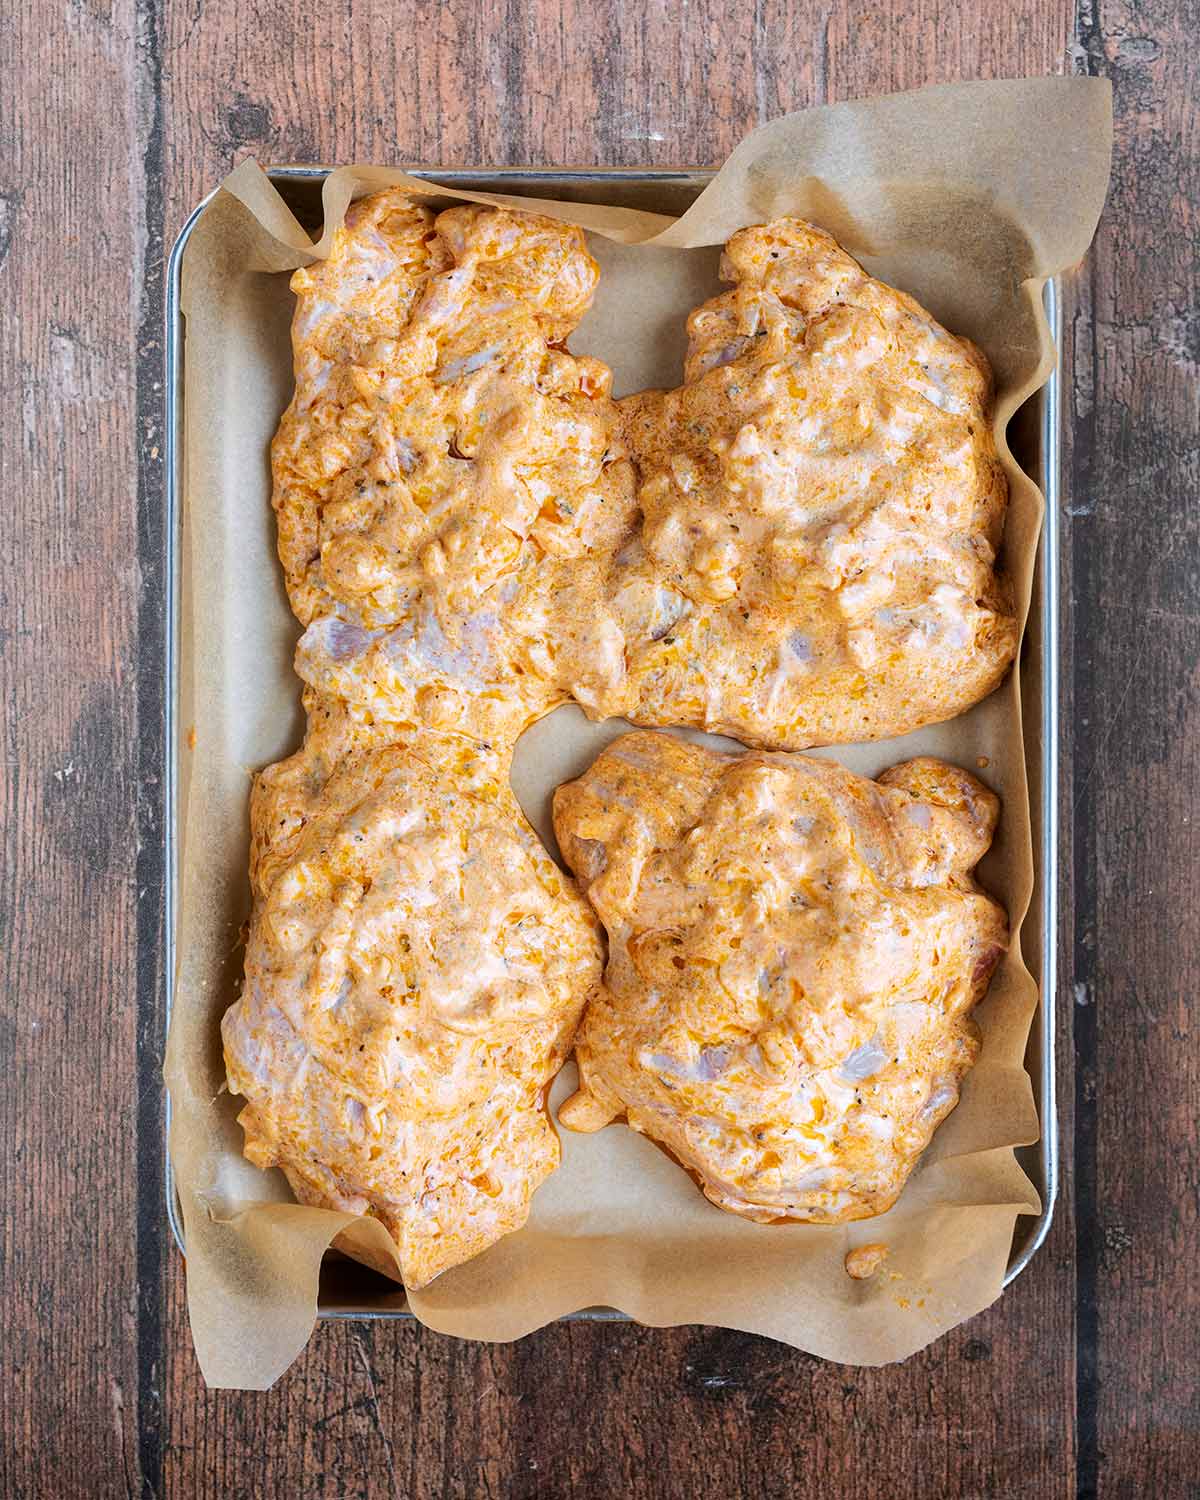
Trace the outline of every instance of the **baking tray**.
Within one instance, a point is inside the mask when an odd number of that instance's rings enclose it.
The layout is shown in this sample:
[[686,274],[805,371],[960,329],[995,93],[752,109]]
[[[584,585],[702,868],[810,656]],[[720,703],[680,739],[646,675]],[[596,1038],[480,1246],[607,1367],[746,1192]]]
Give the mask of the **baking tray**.
[[[1017,1216],[1005,1287],[1023,1271],[1048,1234],[1057,1198],[1059,1149],[1055,1065],[1055,1028],[1057,957],[1059,618],[1059,510],[1060,372],[1056,365],[1048,381],[1014,417],[1007,436],[1015,458],[1040,486],[1046,502],[1029,617],[1021,651],[1023,718],[1030,787],[1038,789],[1031,808],[1035,871],[1034,894],[1022,931],[1023,957],[1039,988],[1040,1002],[1025,1055],[1041,1128],[1039,1143],[1015,1153],[1042,1198],[1040,1214]],[[213,194],[209,194],[189,216],[174,244],[167,266],[165,314],[165,478],[166,584],[165,599],[166,747],[164,828],[165,898],[164,1028],[170,1025],[176,963],[176,905],[178,872],[179,652],[182,529],[185,327],[181,302],[182,264],[190,236]],[[405,168],[411,175],[441,181],[463,189],[617,205],[676,215],[684,211],[714,175],[710,169],[459,169]],[[385,1277],[333,1253],[323,1264],[317,1316],[327,1319],[412,1319],[401,1288]],[[319,166],[268,167],[267,175],[302,225],[316,230],[322,221],[321,188],[331,168]],[[167,1219],[181,1254],[187,1253],[169,1149],[171,1100],[165,1095],[164,1174]],[[1051,278],[1043,289],[1044,307],[1056,349],[1061,342],[1060,286]],[[574,1319],[627,1321],[624,1313],[593,1307],[570,1315]]]

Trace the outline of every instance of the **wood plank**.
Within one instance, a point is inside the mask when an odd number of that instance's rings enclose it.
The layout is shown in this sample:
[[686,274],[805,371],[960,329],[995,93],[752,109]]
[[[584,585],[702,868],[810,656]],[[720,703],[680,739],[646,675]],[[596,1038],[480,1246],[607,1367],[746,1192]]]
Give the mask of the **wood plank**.
[[1071,537],[1077,755],[1074,813],[1076,1035],[1079,1121],[1075,1165],[1078,1198],[1080,1394],[1080,1494],[1194,1493],[1200,1482],[1200,1277],[1194,1252],[1200,1184],[1197,1129],[1200,1070],[1191,1036],[1189,959],[1200,944],[1199,860],[1192,829],[1200,783],[1200,597],[1196,561],[1200,549],[1197,294],[1200,230],[1196,219],[1200,9],[1163,0],[1080,7],[1081,64],[1115,84],[1116,145],[1110,202],[1089,263],[1076,354],[1079,364]]
[[694,0],[683,9],[624,0],[545,0],[493,10],[428,0],[355,0],[339,11],[312,0],[296,0],[287,19],[259,29],[238,25],[232,0],[171,8],[164,37],[166,218],[174,228],[241,155],[275,163],[365,161],[455,165],[665,165],[717,163],[759,121],[793,109],[961,78],[1009,77],[1063,71],[1071,29],[1071,0],[1029,0],[1022,6],[998,6],[979,0],[953,7],[949,22],[940,0],[899,0],[867,8],[842,0],[760,0],[731,12],[720,0]]
[[[402,1493],[418,1500],[447,1496],[623,1495],[636,1500],[688,1500],[703,1495],[799,1497],[895,1491],[911,1477],[933,1495],[1050,1497],[1072,1495],[1074,1472],[1069,1360],[1056,1359],[1046,1324],[1052,1283],[1070,1287],[1070,1234],[1065,1223],[1042,1255],[1047,1271],[1030,1270],[999,1304],[903,1366],[871,1371],[832,1366],[768,1340],[709,1329],[651,1330],[629,1325],[557,1324],[508,1347],[455,1342],[410,1326],[326,1325],[285,1381],[266,1394],[205,1393],[172,1373],[168,1398],[171,1430],[164,1493],[283,1494],[329,1497]],[[186,1350],[186,1320],[176,1297],[167,1339]]]
[[[703,1329],[657,1331],[607,1324],[559,1324],[510,1347],[459,1344],[411,1327],[326,1325],[286,1381],[267,1395],[206,1394],[199,1382],[188,1338],[178,1264],[168,1266],[163,1494],[465,1495],[798,1496],[881,1489],[918,1477],[933,1494],[1050,1496],[1071,1493],[1074,1473],[1073,1235],[1066,1215],[1033,1266],[1000,1304],[904,1366],[878,1372],[835,1368],[765,1340]],[[483,9],[354,0],[347,13],[297,0],[286,24],[257,31],[239,24],[229,0],[170,12],[164,43],[166,220],[174,226],[244,150],[269,160],[628,164],[718,161],[756,121],[792,108],[959,77],[1049,72],[1063,67],[1071,22],[1066,0],[1003,8],[975,0],[947,16],[932,0],[874,8],[765,1],[738,11],[703,0],[679,12],[611,1],[517,6],[486,20]]]
[[136,1331],[135,1201],[136,855],[137,745],[135,627],[139,602],[134,409],[129,393],[136,351],[131,309],[146,248],[142,216],[144,130],[135,85],[133,0],[67,6],[53,23],[35,6],[5,16],[5,126],[0,132],[0,432],[0,484],[7,514],[0,543],[0,689],[4,772],[0,790],[4,880],[0,903],[1,1066],[0,1242],[5,1296],[3,1411],[0,1421],[0,1492],[8,1497],[123,1492],[137,1486],[139,1365]]

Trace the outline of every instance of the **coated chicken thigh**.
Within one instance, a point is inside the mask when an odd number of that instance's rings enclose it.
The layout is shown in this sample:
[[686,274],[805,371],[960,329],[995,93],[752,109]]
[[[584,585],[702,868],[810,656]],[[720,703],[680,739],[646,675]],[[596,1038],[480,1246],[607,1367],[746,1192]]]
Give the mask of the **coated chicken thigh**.
[[606,560],[630,522],[635,503],[633,470],[623,455],[609,369],[597,360],[572,356],[561,346],[592,298],[598,272],[578,229],[532,215],[461,205],[436,215],[404,194],[388,191],[354,204],[329,259],[293,275],[296,391],[271,448],[281,551],[293,607],[305,627],[296,662],[303,679],[372,723],[462,729],[486,739],[513,742],[525,724],[565,698],[563,679],[585,683],[606,648],[593,629],[595,613],[569,607],[580,582],[567,565],[585,555]]
[[872,1216],[889,1208],[941,1120],[954,1106],[979,1044],[969,1017],[1008,941],[1005,913],[971,878],[994,830],[998,801],[973,776],[933,759],[910,760],[871,782],[829,761],[781,753],[724,754],[642,730],[625,735],[555,796],[554,823],[560,846],[608,931],[609,953],[604,983],[585,1015],[576,1042],[581,1088],[559,1111],[563,1124],[595,1131],[618,1116],[670,1149],[718,1206],[760,1221],[787,1219],[831,1222]]
[[506,765],[467,737],[429,737],[419,745],[360,743],[313,704],[313,728],[303,749],[257,778],[251,807],[253,912],[241,999],[226,1014],[223,1031],[230,1087],[247,1101],[241,1116],[247,1156],[260,1166],[280,1165],[301,1202],[376,1216],[397,1243],[404,1282],[417,1288],[525,1222],[533,1189],[557,1166],[560,1148],[546,1117],[543,1094],[569,1050],[582,1004],[598,978],[602,950],[594,918],[526,824],[510,792]]
[[911,298],[872,278],[825,233],[798,219],[784,219],[735,233],[726,248],[722,275],[736,287],[692,312],[684,384],[674,391],[645,393],[622,401],[626,444],[639,474],[639,520],[627,536],[605,583],[605,604],[623,644],[616,669],[591,697],[598,713],[623,713],[640,724],[695,726],[771,748],[881,739],[954,716],[991,692],[1014,657],[1018,635],[1007,586],[993,571],[1008,492],[991,433],[991,374],[980,351],[943,329]]

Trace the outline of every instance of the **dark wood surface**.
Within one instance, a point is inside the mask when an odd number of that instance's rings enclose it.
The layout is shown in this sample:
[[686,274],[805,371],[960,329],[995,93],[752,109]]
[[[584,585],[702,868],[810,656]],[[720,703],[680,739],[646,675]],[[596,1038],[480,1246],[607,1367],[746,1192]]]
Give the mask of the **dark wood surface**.
[[[1186,1495],[1200,1487],[1200,1270],[1196,1253],[1198,1060],[1189,1016],[1200,927],[1196,842],[1200,780],[1200,538],[1196,295],[1200,16],[1194,1],[1017,0],[646,5],[626,0],[239,5],[233,0],[70,0],[8,10],[5,120],[0,125],[0,490],[10,519],[0,535],[0,704],[3,710],[0,1103],[4,1139],[0,1250],[5,1303],[0,1495],[674,1497]],[[1070,299],[1064,354],[1074,381],[1068,480],[1061,1076],[1065,1188],[1049,1243],[1000,1303],[901,1367],[870,1372],[830,1366],[765,1340],[717,1331],[557,1324],[509,1348],[465,1345],[408,1326],[328,1325],[273,1393],[207,1393],[189,1347],[182,1270],[161,1215],[160,954],[162,256],[188,210],[244,152],[274,161],[401,160],[449,164],[658,164],[717,161],[756,121],[787,109],[944,80],[1070,70],[1111,77],[1118,116],[1113,194],[1093,252]]]

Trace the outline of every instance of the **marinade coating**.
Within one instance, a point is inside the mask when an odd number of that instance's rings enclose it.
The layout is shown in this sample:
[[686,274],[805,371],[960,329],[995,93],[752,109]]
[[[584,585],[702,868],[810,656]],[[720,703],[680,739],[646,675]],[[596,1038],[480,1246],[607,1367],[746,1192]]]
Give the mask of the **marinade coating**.
[[618,1116],[671,1150],[718,1206],[758,1221],[789,1219],[828,1223],[876,1215],[892,1205],[938,1124],[953,1108],[979,1045],[971,1014],[1009,940],[1005,913],[974,881],[972,871],[991,841],[999,807],[995,796],[970,774],[933,759],[911,760],[870,781],[826,760],[775,752],[726,755],[662,734],[636,731],[613,742],[582,777],[556,792],[553,823],[564,855],[607,929],[610,949],[603,983],[575,1038],[581,1090],[560,1108],[560,1121],[577,1130],[596,1130]]
[[691,313],[684,385],[624,399],[625,443],[639,473],[638,516],[605,582],[605,605],[624,643],[613,672],[590,699],[596,714],[622,713],[646,725],[689,725],[775,749],[878,739],[952,717],[991,692],[1016,653],[1017,629],[1008,585],[994,570],[1008,490],[991,431],[991,373],[979,349],[946,331],[910,297],[871,277],[825,233],[798,219],[786,218],[735,233],[726,247],[722,273],[735,287]]
[[539,216],[464,205],[435,214],[400,192],[385,192],[354,204],[327,260],[295,273],[295,392],[271,448],[279,546],[293,608],[306,628],[296,665],[305,681],[395,734],[430,724],[513,741],[525,724],[565,698],[563,680],[587,684],[592,659],[612,650],[595,632],[612,627],[603,616],[570,607],[580,581],[567,565],[580,558],[608,559],[629,525],[635,504],[633,472],[623,452],[609,369],[598,360],[573,356],[562,345],[591,300],[598,273],[580,230]]
[[315,729],[304,748],[257,778],[251,807],[253,907],[241,999],[225,1014],[223,1033],[230,1087],[247,1101],[240,1115],[247,1157],[261,1167],[281,1166],[300,1201],[378,1217],[397,1242],[404,1283],[417,1288],[524,1223],[532,1192],[559,1162],[559,1144],[545,1114],[544,1092],[569,1050],[583,1003],[598,979],[602,951],[597,926],[585,902],[546,854],[514,802],[503,762],[464,736],[417,746],[363,744],[313,704]]
[[[405,1282],[418,1287],[524,1222],[531,1193],[559,1159],[543,1100],[601,970],[596,916],[543,853],[507,787],[512,749],[524,726],[571,696],[595,716],[624,712],[645,723],[692,723],[779,747],[887,734],[953,713],[995,686],[1016,644],[1006,591],[992,569],[1006,491],[990,440],[987,364],[904,296],[870,279],[822,233],[791,219],[734,236],[726,262],[735,290],[694,312],[685,386],[613,403],[607,367],[565,350],[598,275],[579,230],[537,216],[463,205],[437,214],[402,192],[384,192],[353,205],[327,260],[295,273],[295,392],[272,446],[273,498],[289,599],[305,630],[296,655],[310,723],[303,749],[259,776],[251,803],[253,912],[243,993],[223,1022],[230,1087],[248,1100],[241,1116],[250,1160],[282,1167],[301,1201],[378,1216],[398,1243]],[[771,1189],[772,1155],[798,1171],[782,1142],[763,1148],[745,1193],[725,1180],[725,1126],[693,1155],[713,1199],[757,1217],[853,1216],[886,1198],[952,1102],[975,1045],[966,1015],[1000,948],[982,940],[977,978],[941,1001],[896,1000],[854,1051],[860,1062],[882,1038],[928,1090],[918,1109],[885,1068],[870,1076],[867,1124],[895,1104],[887,1157],[843,1187]],[[625,1108],[596,1058],[626,1034],[614,976],[661,969],[667,949],[652,935],[613,950],[608,987],[591,1009],[580,1046],[586,1086],[567,1113],[578,1127]],[[972,777],[916,762],[905,774],[933,778],[921,798],[946,859],[996,814]],[[781,1101],[755,1070],[784,1055],[803,1006],[720,1073],[749,1068],[764,1104]],[[1003,943],[1003,918],[952,861],[928,883],[990,912]],[[938,894],[893,873],[881,910],[894,916]],[[674,781],[649,787],[660,819],[686,795]],[[708,1043],[688,1065],[711,1071],[724,1043]],[[840,1031],[856,1037],[874,1013],[865,1001]],[[811,788],[847,773],[808,761]],[[592,844],[563,838],[571,858],[592,859]],[[894,827],[889,848],[921,863]],[[656,1099],[694,1084],[660,1080]]]

